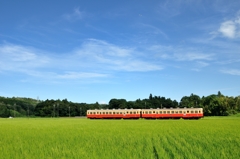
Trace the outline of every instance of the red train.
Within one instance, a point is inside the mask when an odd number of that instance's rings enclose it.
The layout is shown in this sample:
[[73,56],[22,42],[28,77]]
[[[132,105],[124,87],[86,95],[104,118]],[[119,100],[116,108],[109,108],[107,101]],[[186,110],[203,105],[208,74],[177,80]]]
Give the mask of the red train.
[[137,119],[141,118],[150,119],[181,119],[179,118],[188,119],[198,119],[203,117],[203,109],[201,108],[171,108],[167,109],[166,108],[162,109],[106,109],[96,110],[98,109],[92,110],[87,110],[87,118],[92,119]]

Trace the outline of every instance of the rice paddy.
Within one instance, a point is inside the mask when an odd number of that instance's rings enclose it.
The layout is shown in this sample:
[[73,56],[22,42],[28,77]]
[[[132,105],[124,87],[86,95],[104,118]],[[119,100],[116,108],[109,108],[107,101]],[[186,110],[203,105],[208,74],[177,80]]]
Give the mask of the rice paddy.
[[20,159],[35,158],[88,158],[92,158],[137,159],[141,158],[143,159],[150,158],[154,159],[163,158],[228,158],[240,158],[240,117],[205,117],[204,119],[196,120],[146,120],[142,119],[136,120],[92,120],[80,118],[30,118],[0,119],[0,156],[5,159],[16,158]]

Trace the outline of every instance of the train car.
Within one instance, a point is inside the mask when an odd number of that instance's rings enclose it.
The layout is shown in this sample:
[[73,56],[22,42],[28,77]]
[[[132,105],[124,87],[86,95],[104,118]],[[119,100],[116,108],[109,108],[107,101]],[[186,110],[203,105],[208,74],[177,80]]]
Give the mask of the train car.
[[87,110],[87,118],[92,119],[139,119],[141,116],[141,109],[103,109],[99,110],[95,109],[96,110]]
[[87,110],[87,118],[92,119],[137,119],[141,118],[150,119],[181,119],[179,118],[188,119],[198,119],[203,117],[203,109],[201,108],[165,108],[161,109],[157,108],[159,109],[106,109],[96,110],[98,109],[92,110]]
[[142,109],[142,116],[140,117],[147,119],[181,119],[179,118],[188,119],[198,119],[203,117],[203,109],[201,108],[172,108],[168,109],[164,108],[165,109]]

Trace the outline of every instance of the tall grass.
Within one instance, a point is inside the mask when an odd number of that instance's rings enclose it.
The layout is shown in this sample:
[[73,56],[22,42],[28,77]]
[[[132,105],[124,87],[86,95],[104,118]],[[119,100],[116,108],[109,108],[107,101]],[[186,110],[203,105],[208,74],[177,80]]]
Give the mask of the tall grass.
[[240,138],[239,132],[240,128],[240,118],[218,118],[206,118],[199,120],[109,120],[93,120],[74,118],[54,118],[42,119],[38,118],[34,119],[0,119],[0,154],[1,158],[18,158],[22,159],[33,158],[107,158],[134,158],[138,159],[155,158],[239,158]]

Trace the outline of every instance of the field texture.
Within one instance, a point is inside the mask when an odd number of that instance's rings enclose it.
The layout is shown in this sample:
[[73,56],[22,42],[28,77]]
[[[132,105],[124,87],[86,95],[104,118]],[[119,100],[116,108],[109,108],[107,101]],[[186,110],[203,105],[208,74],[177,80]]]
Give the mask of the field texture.
[[95,158],[108,159],[116,159],[120,158],[127,159],[131,158],[140,159],[138,158],[146,159],[151,158],[155,159],[160,158],[204,158],[209,159],[213,158],[220,159],[220,158],[235,159],[240,158],[240,117],[213,117],[196,120],[108,120],[92,120],[77,118],[52,118],[42,119],[38,118],[22,119],[0,119],[0,154],[1,158],[8,159],[18,158],[19,159],[37,158],[41,159],[52,158],[62,158],[91,159]]

